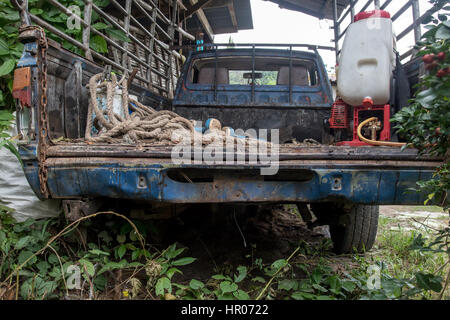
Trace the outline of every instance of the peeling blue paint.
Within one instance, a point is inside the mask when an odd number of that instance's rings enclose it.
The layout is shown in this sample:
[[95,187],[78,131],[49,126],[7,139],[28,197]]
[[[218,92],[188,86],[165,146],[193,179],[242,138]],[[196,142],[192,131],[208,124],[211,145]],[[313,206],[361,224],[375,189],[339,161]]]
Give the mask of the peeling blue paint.
[[38,47],[36,42],[29,42],[31,43],[27,43],[24,45],[24,49],[21,57],[17,65],[17,68],[26,67],[37,66],[37,62],[36,57],[37,49]]
[[[431,177],[433,171],[420,172],[411,169],[395,170],[365,170],[348,168],[336,170],[330,169],[308,168],[314,173],[311,180],[305,181],[263,181],[257,177],[245,177],[246,169],[242,168],[242,176],[238,179],[231,175],[227,177],[227,169],[222,168],[218,170],[223,178],[209,182],[187,183],[173,180],[167,175],[168,171],[179,166],[165,168],[158,165],[152,165],[135,167],[113,164],[107,164],[96,166],[90,165],[83,166],[49,167],[48,185],[52,197],[65,198],[90,197],[104,197],[176,203],[235,202],[280,202],[297,201],[308,202],[325,201],[335,199],[345,199],[356,203],[369,204],[422,204],[426,195],[413,192],[407,192],[409,188],[413,188],[420,175],[424,179]],[[139,187],[139,182],[144,180],[146,187]],[[336,178],[340,181],[341,188],[336,187]],[[206,168],[198,165],[198,171]],[[305,170],[304,166],[298,169]]]

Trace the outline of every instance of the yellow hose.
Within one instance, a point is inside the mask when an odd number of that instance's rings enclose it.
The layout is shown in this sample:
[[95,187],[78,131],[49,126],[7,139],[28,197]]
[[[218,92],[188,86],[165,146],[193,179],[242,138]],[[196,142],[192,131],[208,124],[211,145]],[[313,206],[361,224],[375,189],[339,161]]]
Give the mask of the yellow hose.
[[363,136],[361,132],[362,128],[370,122],[373,121],[378,121],[378,118],[374,117],[372,117],[360,123],[357,129],[357,133],[360,140],[366,143],[373,145],[381,146],[402,147],[406,145],[406,143],[402,143],[386,141],[377,141],[368,139]]

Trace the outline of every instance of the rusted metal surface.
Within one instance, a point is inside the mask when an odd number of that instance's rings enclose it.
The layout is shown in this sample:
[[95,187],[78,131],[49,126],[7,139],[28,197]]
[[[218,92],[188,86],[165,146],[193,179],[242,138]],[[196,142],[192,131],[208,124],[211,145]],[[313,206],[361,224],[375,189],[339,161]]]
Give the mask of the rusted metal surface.
[[[197,164],[178,165],[173,163],[171,159],[144,158],[96,157],[72,157],[56,158],[52,157],[47,159],[47,164],[51,166],[60,166],[62,167],[76,165],[91,166],[95,167],[110,164],[114,166],[122,166],[131,168],[142,166],[151,166],[159,168],[184,168],[209,169],[219,172],[222,170],[247,170],[252,169],[257,170],[268,165],[264,164],[249,164],[248,162],[244,164],[220,164],[213,167],[205,163]],[[294,160],[282,161],[273,163],[279,165],[280,169],[311,168],[325,168],[329,170],[346,168],[361,168],[379,170],[384,168],[404,170],[410,168],[424,168],[428,170],[434,170],[442,163],[437,161],[416,161],[384,160],[313,160],[307,159],[305,160]]]
[[24,68],[19,68],[14,71],[13,92],[17,90],[21,90],[30,86],[31,82],[31,70],[28,66]]
[[47,52],[48,44],[46,38],[45,31],[40,27],[40,36],[38,40],[40,51],[40,65],[41,69],[40,78],[40,97],[41,101],[39,111],[39,149],[39,175],[41,191],[42,195],[46,198],[49,198],[49,193],[47,184],[48,174],[46,163],[47,155],[47,143],[50,141],[49,136],[49,127],[47,111],[47,101],[48,103],[47,94]]
[[14,71],[13,91],[13,98],[18,99],[22,107],[31,107],[31,67],[25,67],[23,68],[19,68]]
[[[38,108],[38,143],[37,147],[38,167],[38,175],[40,187],[40,194],[45,198],[49,198],[49,193],[47,185],[48,172],[46,164],[48,143],[50,139],[48,135],[49,129],[47,110],[47,59],[47,51],[48,45],[45,32],[40,26],[21,26],[19,30],[21,35],[19,38],[25,41],[35,41],[37,44],[37,64],[39,72],[38,74],[40,102]],[[19,77],[17,81],[22,82]],[[31,38],[32,34],[35,38]],[[27,77],[31,77],[29,73]]]
[[[279,161],[312,160],[349,161],[357,160],[378,162],[381,166],[385,163],[380,161],[418,162],[418,161],[438,163],[441,159],[418,154],[417,150],[413,149],[401,150],[396,148],[384,147],[355,147],[318,145],[319,146],[297,146],[281,145],[279,151]],[[137,158],[138,160],[146,158],[153,158],[157,161],[164,161],[160,159],[168,159],[161,163],[166,163],[171,161],[172,151],[172,146],[152,146],[143,144],[139,146],[98,144],[94,145],[89,145],[85,143],[61,143],[48,147],[48,153],[49,157],[59,157],[63,158],[78,157],[100,157],[123,158]],[[226,158],[226,152],[224,152],[224,158]]]
[[414,162],[409,165],[399,161],[292,161],[280,164],[279,172],[273,176],[262,176],[257,173],[260,166],[250,165],[221,165],[213,167],[204,164],[198,165],[172,165],[169,160],[163,161],[155,159],[95,158],[48,158],[49,174],[49,187],[53,196],[58,198],[103,197],[173,203],[226,203],[275,202],[316,202],[341,200],[367,204],[419,204],[426,198],[426,194],[406,192],[418,181],[431,178],[435,168],[434,164],[429,162]]

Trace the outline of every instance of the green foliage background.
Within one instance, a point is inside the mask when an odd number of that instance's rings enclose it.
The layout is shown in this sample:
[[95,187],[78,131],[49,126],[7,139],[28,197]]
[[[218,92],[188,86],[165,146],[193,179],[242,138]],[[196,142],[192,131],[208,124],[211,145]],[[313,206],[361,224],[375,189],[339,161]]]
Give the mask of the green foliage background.
[[[23,51],[23,44],[18,41],[18,29],[20,25],[20,18],[19,13],[13,6],[9,0],[0,0],[0,109],[4,109],[12,111],[14,107],[14,102],[11,94],[13,78],[13,71]],[[73,37],[77,41],[82,42],[82,28],[76,29],[70,29],[67,22],[69,17],[54,6],[43,0],[29,0],[29,12],[48,22],[54,27]],[[126,35],[120,30],[115,29],[112,25],[103,19],[93,10],[91,18],[92,27],[106,35],[113,40],[125,42],[129,41]],[[90,48],[99,53],[108,53],[107,41],[102,37],[91,32],[90,43]],[[70,43],[52,34],[48,33],[50,38],[62,44],[64,48],[83,56],[84,52]],[[83,18],[84,6],[84,1],[80,0],[57,0],[63,5],[68,8],[74,5],[79,7],[81,18]],[[93,3],[100,7],[104,7],[109,4],[109,0],[94,0]]]
[[18,11],[14,9],[9,0],[0,0],[0,109],[13,110],[14,102],[11,94],[13,77],[12,74],[16,64],[22,53],[23,45],[17,40],[18,36],[18,30],[20,17]]
[[[418,149],[421,153],[444,157],[443,165],[437,170],[434,180],[418,182],[418,187],[429,190],[430,196],[426,204],[431,200],[435,200],[439,205],[448,207],[448,190],[450,190],[450,179],[449,175],[450,169],[449,161],[450,133],[450,72],[443,76],[438,73],[450,68],[450,22],[449,18],[450,5],[444,7],[438,18],[430,18],[424,22],[428,31],[422,36],[422,41],[417,44],[419,51],[418,55],[423,56],[432,54],[436,57],[433,65],[421,79],[417,86],[418,91],[415,97],[411,100],[410,105],[404,108],[393,117],[392,121],[397,124],[398,133],[406,138],[410,145]],[[443,59],[436,58],[440,53],[445,55]],[[442,1],[431,1],[436,4]]]
[[[278,72],[276,71],[254,71],[257,73],[262,73],[262,78],[260,79],[255,79],[255,83],[258,85],[276,85]],[[243,85],[247,85],[251,79],[246,79],[243,77],[244,73],[251,73],[251,70],[247,71],[230,71],[230,77],[229,82],[230,84]]]

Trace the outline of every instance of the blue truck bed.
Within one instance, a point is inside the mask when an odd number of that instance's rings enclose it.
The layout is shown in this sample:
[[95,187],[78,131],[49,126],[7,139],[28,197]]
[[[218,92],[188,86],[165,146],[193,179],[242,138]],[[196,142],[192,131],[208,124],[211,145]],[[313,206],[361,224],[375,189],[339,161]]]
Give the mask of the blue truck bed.
[[[276,175],[260,176],[259,169],[263,166],[256,164],[233,165],[189,164],[174,164],[170,157],[172,148],[161,146],[150,146],[138,148],[131,146],[89,145],[80,143],[55,145],[49,148],[47,161],[48,173],[48,185],[51,197],[66,199],[105,197],[173,203],[228,203],[313,202],[344,200],[362,204],[422,204],[427,196],[410,190],[416,187],[416,181],[430,179],[439,162],[432,159],[418,156],[415,150],[402,150],[385,147],[363,147],[359,148],[326,146],[290,147],[281,147],[280,152],[279,169]],[[22,145],[20,149],[27,177],[35,192],[39,194],[38,164],[35,154],[35,148],[31,145]]]

